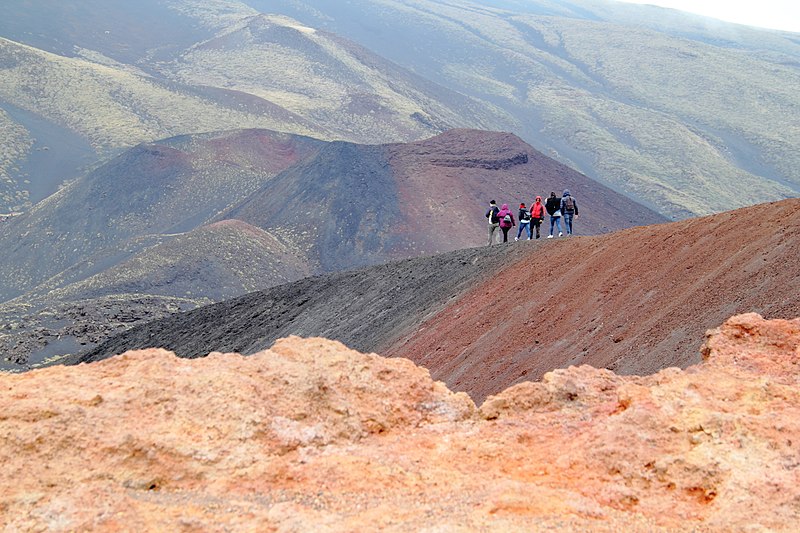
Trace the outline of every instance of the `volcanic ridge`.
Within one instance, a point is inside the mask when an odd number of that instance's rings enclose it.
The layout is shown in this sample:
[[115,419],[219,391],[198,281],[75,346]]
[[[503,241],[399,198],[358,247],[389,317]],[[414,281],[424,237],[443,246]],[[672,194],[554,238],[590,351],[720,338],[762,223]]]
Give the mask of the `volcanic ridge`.
[[[119,331],[154,317],[141,311],[141,298],[178,299],[180,308],[196,307],[305,277],[477,246],[486,240],[485,208],[490,198],[532,202],[534,195],[569,187],[577,197],[583,211],[577,231],[583,234],[602,233],[634,225],[663,222],[665,218],[538,152],[512,134],[456,129],[420,142],[377,145],[330,142],[265,130],[250,129],[181,136],[138,146],[110,160],[24,213],[0,224],[0,247],[8,252],[0,258],[0,314],[9,326],[0,331],[0,345],[5,349],[0,367],[22,370],[49,358],[92,346]],[[71,312],[70,302],[89,310],[88,316],[102,318],[76,327],[61,327],[49,317]]]
[[478,401],[521,381],[538,380],[551,369],[586,364],[624,374],[651,374],[668,366],[686,367],[699,362],[699,346],[704,332],[734,314],[754,311],[771,318],[800,316],[800,296],[794,288],[800,273],[800,200],[787,200],[685,221],[633,228],[605,235],[522,241],[501,246],[474,248],[305,279],[139,325],[70,360],[75,363],[98,360],[132,349],[163,347],[187,358],[202,357],[211,351],[254,353],[267,348],[278,338],[293,335],[331,338],[359,350],[409,358],[456,391],[465,391]]

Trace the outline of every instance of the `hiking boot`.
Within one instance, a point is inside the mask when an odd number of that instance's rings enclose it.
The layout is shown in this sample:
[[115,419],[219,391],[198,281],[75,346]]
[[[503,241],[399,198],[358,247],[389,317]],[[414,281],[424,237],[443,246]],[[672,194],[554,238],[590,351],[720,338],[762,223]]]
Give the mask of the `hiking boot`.
[[550,235],[546,238],[551,239],[553,238],[553,237],[552,233],[551,235]]
[[519,239],[519,237],[515,237],[515,239],[513,240],[518,241]]
[[559,232],[558,236],[561,237],[563,236],[563,233],[561,232]]

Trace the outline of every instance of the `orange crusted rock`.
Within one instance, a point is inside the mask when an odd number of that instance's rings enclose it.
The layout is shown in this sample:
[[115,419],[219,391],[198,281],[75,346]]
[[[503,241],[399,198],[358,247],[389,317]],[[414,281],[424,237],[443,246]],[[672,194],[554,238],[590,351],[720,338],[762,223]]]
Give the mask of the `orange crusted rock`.
[[453,393],[407,360],[360,354],[327,339],[283,339],[270,350],[248,357],[219,353],[197,360],[179,359],[164,350],[133,351],[99,363],[0,376],[0,527],[12,531],[226,530],[337,531],[495,530],[526,531],[541,529],[658,531],[663,530],[793,530],[800,526],[796,502],[800,499],[800,392],[796,368],[800,353],[800,320],[766,320],[755,314],[736,316],[708,335],[702,363],[685,370],[667,369],[648,377],[618,376],[607,370],[583,366],[553,371],[538,383],[522,383],[488,399],[478,410],[464,393]]

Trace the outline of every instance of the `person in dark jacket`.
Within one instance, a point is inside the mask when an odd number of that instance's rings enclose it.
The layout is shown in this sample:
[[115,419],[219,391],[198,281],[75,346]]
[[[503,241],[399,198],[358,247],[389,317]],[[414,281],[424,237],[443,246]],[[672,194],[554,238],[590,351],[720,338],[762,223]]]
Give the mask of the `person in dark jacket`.
[[560,199],[557,197],[555,192],[551,192],[545,204],[546,210],[550,216],[550,230],[548,238],[553,238],[554,225],[558,227],[558,236],[560,237],[563,235],[560,222],[561,215],[560,206]]
[[488,245],[490,246],[494,244],[495,238],[495,233],[499,225],[499,220],[496,215],[499,213],[499,209],[496,204],[495,200],[491,200],[489,204],[489,208],[487,211],[485,216],[488,220]]
[[546,211],[541,196],[536,196],[535,202],[530,208],[532,232],[535,230],[535,238],[540,239],[540,226],[544,219]]
[[508,232],[512,227],[516,225],[513,214],[509,208],[508,204],[503,204],[499,212],[498,211],[499,226],[503,233],[503,241],[504,243],[508,242]]
[[565,229],[568,236],[573,235],[573,216],[577,218],[579,216],[577,203],[570,193],[570,191],[565,189],[560,202],[560,208],[564,221]]
[[531,219],[531,215],[524,203],[521,203],[519,209],[518,217],[519,221],[519,226],[517,236],[515,237],[515,241],[518,241],[520,236],[524,230],[527,231],[528,236],[528,240],[530,240],[532,235],[530,225]]

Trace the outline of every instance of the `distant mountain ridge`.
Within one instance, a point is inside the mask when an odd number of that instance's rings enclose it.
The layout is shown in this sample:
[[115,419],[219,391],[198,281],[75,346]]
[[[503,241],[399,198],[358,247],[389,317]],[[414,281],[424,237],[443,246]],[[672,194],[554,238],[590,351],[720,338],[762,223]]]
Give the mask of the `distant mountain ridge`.
[[474,2],[407,1],[401,0],[330,2],[323,0],[248,0],[248,4],[260,10],[284,13],[304,23],[338,33],[440,84],[505,110],[516,120],[506,127],[547,154],[672,217],[706,214],[762,201],[800,196],[800,184],[797,173],[800,138],[791,120],[800,110],[800,94],[795,89],[800,81],[800,42],[794,34],[739,26],[662,8],[596,0]]
[[[372,0],[333,2],[314,0],[145,0],[134,5],[122,0],[85,0],[79,7],[54,0],[6,0],[0,31],[0,140],[10,148],[0,160],[0,212],[25,210],[60,184],[81,174],[87,142],[101,159],[134,145],[174,135],[246,127],[266,128],[325,139],[375,143],[420,140],[454,127],[511,131],[554,158],[673,219],[800,195],[797,174],[800,140],[791,120],[800,110],[799,82],[800,42],[791,34],[720,23],[670,10],[595,0],[505,2]],[[49,164],[28,165],[31,156],[46,162],[68,154],[74,163],[60,170]],[[35,142],[44,122],[61,129],[44,144]],[[37,151],[56,145],[69,147],[70,154]]]

